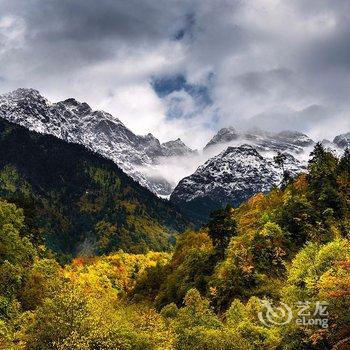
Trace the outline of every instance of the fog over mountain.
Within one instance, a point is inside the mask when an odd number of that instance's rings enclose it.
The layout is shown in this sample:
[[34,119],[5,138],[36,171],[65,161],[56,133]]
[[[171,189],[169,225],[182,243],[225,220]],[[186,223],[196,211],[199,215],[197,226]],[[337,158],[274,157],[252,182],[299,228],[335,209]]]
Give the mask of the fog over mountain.
[[40,2],[40,12],[37,1],[1,0],[0,5],[0,94],[22,87],[35,88],[51,101],[63,101],[73,96],[80,101],[88,101],[93,110],[103,110],[122,119],[123,123],[135,133],[144,135],[150,132],[163,142],[180,138],[192,149],[201,149],[218,129],[231,126],[247,131],[255,126],[270,131],[295,130],[307,134],[313,139],[330,139],[350,129],[350,101],[347,96],[350,86],[350,45],[348,40],[350,3],[342,0],[324,1],[305,0],[287,1],[264,0],[258,1],[197,0],[174,2],[146,0],[142,1],[77,0],[73,1],[52,0]]
[[[274,162],[274,157],[279,153],[284,153],[286,169],[293,175],[305,170],[310,153],[316,142],[306,135],[296,131],[271,132],[258,129],[239,131],[232,127],[220,129],[201,150],[192,150],[179,138],[162,143],[152,134],[138,135],[124,125],[121,120],[104,111],[95,111],[85,102],[80,102],[73,98],[53,103],[40,94],[38,90],[22,88],[0,96],[0,117],[41,133],[54,135],[66,141],[81,144],[113,161],[135,180],[159,196],[168,198],[175,188],[175,192],[171,198],[177,201],[191,201],[196,198],[206,197],[209,187],[205,185],[210,182],[210,192],[214,192],[214,197],[223,196],[216,204],[220,205],[234,196],[234,203],[244,200],[257,191],[267,191],[271,186],[279,184],[283,175]],[[322,141],[325,147],[340,155],[349,144],[349,133],[344,133],[335,137],[333,142],[325,140]],[[245,164],[247,149],[249,156],[253,154],[254,162]],[[251,186],[251,174],[258,182],[254,188],[246,189]],[[236,191],[238,184],[242,193],[237,198]]]
[[350,350],[350,0],[0,0],[0,350],[113,350]]

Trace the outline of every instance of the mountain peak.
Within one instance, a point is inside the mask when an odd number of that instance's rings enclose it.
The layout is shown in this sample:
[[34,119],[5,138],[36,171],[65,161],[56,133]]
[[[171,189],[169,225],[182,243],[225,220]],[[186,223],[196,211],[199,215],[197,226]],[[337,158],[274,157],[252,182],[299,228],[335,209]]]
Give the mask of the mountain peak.
[[305,134],[298,131],[290,130],[285,130],[276,134],[276,138],[285,141],[290,142],[290,143],[302,146],[312,145],[315,142]]
[[335,137],[333,141],[333,143],[337,145],[337,146],[341,148],[345,148],[350,147],[350,132],[342,134],[341,134]]
[[227,147],[226,150],[222,151],[218,156],[225,157],[228,155],[232,155],[234,156],[239,155],[250,156],[261,157],[261,156],[257,150],[252,145],[246,144],[241,145],[236,147],[232,146]]
[[240,151],[247,151],[252,152],[250,151],[257,152],[255,148],[252,145],[248,144],[243,144],[241,145],[236,147],[232,146],[229,146],[227,149],[227,151],[231,151],[230,152],[239,150]]
[[168,141],[163,143],[163,145],[173,145],[177,144],[178,145],[182,145],[186,146],[184,142],[179,138],[176,138],[178,139]]
[[[281,181],[282,177],[282,170],[273,162],[271,152],[269,156],[258,151],[256,147],[249,144],[243,144],[237,147],[229,146],[219,154],[209,159],[205,164],[201,166],[191,175],[181,180],[174,190],[170,198],[175,204],[179,204],[187,211],[191,212],[195,211],[201,213],[201,219],[205,221],[210,212],[228,203],[235,206],[238,205],[252,196],[260,192],[268,192],[274,185],[278,185]],[[287,153],[286,168],[294,175],[300,171],[301,166],[298,160],[291,155]]]
[[108,113],[103,111],[94,111],[86,102],[80,102],[73,98],[69,98],[63,101],[52,103],[42,97],[38,91],[33,89],[19,89],[10,93],[0,96],[0,117],[40,133],[53,135],[68,142],[82,144],[88,148],[112,160],[135,180],[155,193],[162,195],[169,195],[172,188],[165,178],[159,176],[155,178],[148,170],[157,163],[158,158],[176,155],[184,155],[192,151],[178,143],[176,147],[162,146],[157,138],[150,134],[143,136],[136,135],[119,120]]
[[280,181],[280,177],[279,170],[275,168],[274,163],[270,160],[264,157],[252,146],[247,143],[237,147],[228,147],[218,155],[211,158],[203,165],[198,168],[195,173],[181,180],[173,192],[170,198],[174,203],[180,204],[186,209],[192,210],[192,206],[198,207],[205,217],[211,211],[229,203],[233,205],[237,205],[251,196],[259,192],[267,192],[272,186]]
[[236,131],[236,129],[234,127],[230,126],[229,127],[225,127],[220,129],[218,133],[221,134],[230,132],[231,133],[235,133]]
[[231,127],[222,128],[218,131],[216,135],[223,137],[227,137],[234,136],[238,134],[235,128],[230,126]]
[[179,138],[175,139],[177,140],[173,140],[162,143],[162,146],[165,151],[165,154],[169,156],[180,156],[192,154],[196,152],[190,148]]
[[66,108],[72,112],[74,112],[80,114],[87,114],[92,112],[92,108],[85,102],[80,102],[73,98],[69,98],[65,100],[58,102],[57,105],[64,105]]
[[233,127],[226,127],[228,128],[223,128],[219,130],[207,144],[205,147],[205,149],[219,143],[225,143],[238,139],[239,135],[235,128]]
[[76,106],[80,105],[82,103],[78,102],[75,98],[69,98],[60,102],[63,103],[61,104]]
[[151,133],[149,133],[145,135],[144,138],[146,139],[153,140],[157,138]]
[[212,146],[218,146],[210,149],[218,151],[217,147],[222,149],[230,145],[241,145],[245,143],[250,144],[257,148],[260,151],[267,151],[271,150],[276,151],[289,151],[295,153],[301,153],[305,147],[313,145],[314,141],[304,134],[300,132],[296,131],[287,130],[276,133],[274,133],[255,128],[245,132],[239,133],[233,127],[220,129],[204,148],[205,151]]
[[7,93],[0,96],[1,99],[18,100],[37,100],[46,101],[46,99],[42,96],[38,90],[31,88],[19,88],[8,93]]
[[40,95],[40,92],[37,90],[33,88],[19,88],[9,93],[10,94],[20,96],[30,95],[35,96]]

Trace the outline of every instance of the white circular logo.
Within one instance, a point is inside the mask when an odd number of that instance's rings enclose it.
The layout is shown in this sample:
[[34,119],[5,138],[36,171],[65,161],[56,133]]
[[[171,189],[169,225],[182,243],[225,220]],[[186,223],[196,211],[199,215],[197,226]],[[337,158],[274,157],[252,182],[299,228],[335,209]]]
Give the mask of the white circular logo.
[[264,307],[264,311],[258,313],[258,317],[261,323],[268,327],[272,327],[274,325],[283,325],[287,324],[292,320],[293,314],[291,308],[286,304],[281,302],[278,306],[273,306],[270,302],[266,300],[262,300],[260,304]]

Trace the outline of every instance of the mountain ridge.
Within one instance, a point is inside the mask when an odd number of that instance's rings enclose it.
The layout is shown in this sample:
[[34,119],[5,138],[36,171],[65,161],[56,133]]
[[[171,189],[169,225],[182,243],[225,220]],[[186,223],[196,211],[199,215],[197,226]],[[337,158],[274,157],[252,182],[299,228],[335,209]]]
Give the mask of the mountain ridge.
[[[254,147],[248,144],[245,144],[238,147],[229,147],[216,156],[212,157],[205,163],[197,169],[195,173],[181,180],[171,195],[170,200],[174,203],[184,206],[188,210],[202,213],[201,217],[204,221],[209,216],[210,212],[229,203],[235,207],[257,193],[261,192],[266,193],[274,186],[280,184],[283,174],[281,170],[272,160],[262,156]],[[290,155],[286,162],[288,165],[285,169],[290,171],[292,175],[296,175],[301,167],[293,156]]]
[[141,136],[135,134],[122,123],[119,119],[104,111],[94,111],[86,102],[79,102],[73,98],[55,103],[48,101],[36,89],[18,89],[9,93],[0,95],[0,117],[38,132],[50,134],[67,141],[82,144],[92,150],[112,160],[128,174],[141,184],[157,194],[166,195],[171,191],[171,186],[166,179],[159,178],[155,180],[151,177],[147,177],[147,172],[141,172],[140,167],[151,167],[157,163],[157,159],[176,155],[180,156],[191,153],[191,149],[177,140],[161,144],[152,134]]
[[[210,212],[227,204],[237,206],[252,196],[260,192],[266,193],[275,186],[280,186],[285,172],[290,177],[296,177],[300,172],[306,172],[309,156],[316,143],[305,134],[295,131],[285,131],[274,133],[258,130],[242,133],[237,132],[234,127],[220,129],[205,146],[204,151],[211,157],[203,165],[199,166],[195,172],[181,180],[172,193],[170,200],[186,209],[190,213],[202,213],[198,218],[204,222],[207,220]],[[342,154],[350,139],[350,133],[335,137],[335,143],[324,139],[322,143],[325,148],[331,150],[338,155]],[[275,158],[279,154],[284,164],[276,164]],[[254,158],[254,162],[250,161]]]
[[[240,147],[244,145],[249,145],[255,149],[263,159],[262,163],[273,164],[273,157],[281,153],[285,159],[286,167],[293,175],[302,172],[306,168],[310,153],[316,142],[305,134],[298,131],[269,132],[258,129],[254,129],[243,132],[237,130],[233,127],[223,128],[218,131],[201,151],[193,150],[186,146],[182,140],[178,139],[162,143],[153,134],[141,135],[136,135],[117,118],[103,111],[94,111],[87,103],[71,98],[55,103],[48,101],[35,89],[18,89],[14,91],[0,96],[0,116],[25,127],[42,133],[51,134],[66,141],[81,144],[111,160],[121,168],[136,181],[162,198],[169,198],[179,204],[188,206],[190,202],[196,201],[200,198],[206,198],[211,204],[205,206],[215,210],[222,200],[215,203],[212,198],[220,195],[222,186],[227,186],[232,189],[232,193],[224,192],[223,199],[238,204],[240,200],[231,201],[233,195],[236,191],[237,179],[232,176],[229,185],[226,178],[221,179],[218,172],[211,181],[218,183],[212,185],[219,190],[218,194],[205,196],[206,182],[205,176],[198,176],[200,171],[205,171],[205,165],[209,161],[213,169],[222,165],[222,153],[229,147]],[[322,140],[324,146],[339,155],[343,152],[344,148],[350,144],[350,133],[345,133],[335,137],[333,141]],[[274,165],[274,177],[279,181],[270,181],[269,187],[279,184],[281,177],[281,170]],[[232,164],[240,163],[240,170],[245,171],[245,159],[238,154],[236,159],[229,159]],[[188,178],[199,180],[192,183],[200,195],[195,198],[190,198],[193,191],[187,184]],[[251,192],[248,187],[253,180],[248,176],[246,180],[247,194]],[[172,176],[177,171],[181,176]],[[193,217],[197,217],[197,213],[193,213]],[[247,196],[238,196],[239,199]]]
[[191,226],[191,222],[172,204],[159,198],[128,176],[112,161],[88,149],[82,145],[61,140],[55,136],[38,133],[0,118],[0,196],[20,204],[25,203],[30,210],[35,212],[40,224],[37,231],[42,233],[48,247],[58,252],[72,254],[99,254],[119,249],[136,252],[151,250],[166,250],[170,248],[174,235]]

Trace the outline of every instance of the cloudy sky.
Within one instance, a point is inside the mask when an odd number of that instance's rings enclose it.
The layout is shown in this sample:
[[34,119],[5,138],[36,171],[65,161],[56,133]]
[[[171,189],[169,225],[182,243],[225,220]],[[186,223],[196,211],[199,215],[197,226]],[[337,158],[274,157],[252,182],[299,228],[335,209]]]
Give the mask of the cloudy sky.
[[350,1],[344,0],[229,0],[194,0],[190,1],[156,0],[0,0],[0,93],[23,87],[34,87],[50,100],[56,101],[71,97],[88,102],[93,108],[106,110],[120,119],[135,132],[143,134],[151,132],[163,141],[179,137],[193,147],[201,147],[217,129],[231,125],[239,129],[258,127],[269,130],[293,129],[303,131],[315,138],[332,138],[338,133],[350,131]]

